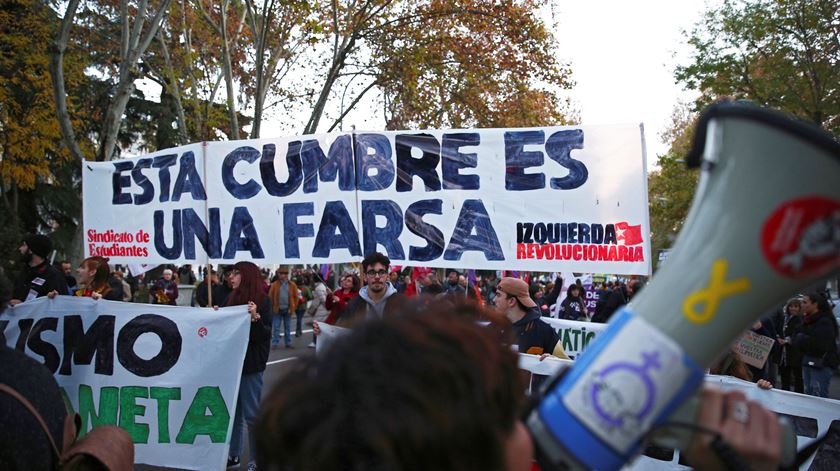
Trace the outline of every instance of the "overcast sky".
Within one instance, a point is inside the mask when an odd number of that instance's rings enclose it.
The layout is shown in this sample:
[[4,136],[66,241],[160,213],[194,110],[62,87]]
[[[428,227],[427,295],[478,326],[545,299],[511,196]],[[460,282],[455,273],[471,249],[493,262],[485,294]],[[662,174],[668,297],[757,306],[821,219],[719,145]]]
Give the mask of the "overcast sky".
[[570,95],[579,109],[582,124],[645,123],[649,168],[655,164],[656,156],[666,153],[668,146],[660,141],[660,135],[669,123],[672,110],[679,100],[690,101],[696,94],[683,91],[681,86],[675,84],[673,72],[676,63],[685,63],[689,53],[681,30],[689,31],[699,19],[704,9],[704,0],[642,0],[633,2],[616,0],[554,0],[553,15],[549,11],[547,22],[552,23],[562,57],[570,61],[576,84]]

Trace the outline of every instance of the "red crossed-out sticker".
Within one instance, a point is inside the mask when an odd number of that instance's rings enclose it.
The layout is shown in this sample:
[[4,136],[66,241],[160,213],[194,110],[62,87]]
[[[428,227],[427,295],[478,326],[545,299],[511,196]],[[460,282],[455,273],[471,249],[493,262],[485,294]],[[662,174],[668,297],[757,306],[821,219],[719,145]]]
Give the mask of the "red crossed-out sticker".
[[774,270],[787,277],[796,278],[819,276],[840,264],[840,201],[818,196],[810,196],[790,200],[778,207],[765,222],[761,234],[761,246],[763,254]]

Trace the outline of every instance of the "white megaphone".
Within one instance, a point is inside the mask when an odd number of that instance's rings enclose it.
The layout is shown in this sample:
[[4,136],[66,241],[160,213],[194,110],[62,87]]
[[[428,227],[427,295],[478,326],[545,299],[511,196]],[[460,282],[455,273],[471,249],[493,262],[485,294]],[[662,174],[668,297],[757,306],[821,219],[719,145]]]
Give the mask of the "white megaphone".
[[687,160],[690,166],[703,168],[699,186],[686,222],[666,263],[642,292],[612,319],[608,328],[550,388],[527,418],[527,425],[546,464],[568,469],[617,470],[639,452],[642,439],[648,431],[668,418],[701,384],[705,368],[761,315],[799,290],[840,270],[840,144],[823,131],[790,117],[741,103],[724,103],[708,107],[698,122],[693,148]]

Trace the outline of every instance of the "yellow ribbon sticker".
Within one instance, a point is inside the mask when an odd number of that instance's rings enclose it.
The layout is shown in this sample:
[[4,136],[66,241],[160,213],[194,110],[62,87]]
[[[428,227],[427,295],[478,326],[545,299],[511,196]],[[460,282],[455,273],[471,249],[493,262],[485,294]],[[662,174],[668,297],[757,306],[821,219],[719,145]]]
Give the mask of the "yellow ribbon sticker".
[[[698,324],[705,324],[713,319],[723,298],[735,295],[750,290],[751,284],[747,277],[726,281],[726,276],[728,268],[728,262],[722,258],[714,261],[711,270],[709,284],[706,288],[696,291],[685,298],[683,305],[683,313],[689,321]],[[700,304],[704,305],[702,311],[698,312],[695,308]]]

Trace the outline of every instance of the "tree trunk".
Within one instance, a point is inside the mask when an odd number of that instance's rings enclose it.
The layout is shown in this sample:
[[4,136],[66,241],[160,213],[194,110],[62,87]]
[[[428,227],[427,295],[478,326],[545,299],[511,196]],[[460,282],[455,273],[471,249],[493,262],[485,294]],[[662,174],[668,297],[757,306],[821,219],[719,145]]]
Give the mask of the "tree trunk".
[[67,107],[65,84],[63,72],[63,58],[69,38],[69,34],[80,0],[71,0],[68,5],[57,36],[51,48],[50,69],[53,87],[54,99],[56,103],[57,119],[58,119],[63,140],[73,156],[81,162],[86,159],[78,144]]
[[229,115],[231,131],[230,139],[235,140],[240,140],[238,118],[236,108],[235,98],[233,86],[232,69],[227,31],[227,19],[226,10],[229,2],[225,1],[222,5],[220,19],[221,17],[221,29],[223,49],[223,69],[227,92],[227,104]]
[[188,134],[184,110],[182,105],[179,87],[177,81],[163,33],[162,27],[157,34],[161,45],[161,50],[165,61],[166,73],[168,81],[169,94],[173,97],[173,101],[176,111],[178,126],[179,144],[185,144],[189,142]]
[[[171,0],[163,0],[144,36],[142,30],[145,19],[147,1],[143,0],[138,8],[134,24],[130,32],[128,25],[127,0],[121,0],[121,15],[124,23],[121,35],[120,56],[120,73],[117,91],[106,112],[106,119],[101,129],[103,134],[100,138],[102,144],[97,155],[97,160],[107,160],[111,158],[115,149],[122,116],[134,87],[132,72],[153,38],[165,15]],[[78,8],[79,0],[70,0],[56,40],[53,45],[50,66],[58,118],[65,143],[76,158],[85,160],[77,141],[67,109],[63,69],[63,56],[68,43],[70,30]]]

